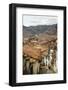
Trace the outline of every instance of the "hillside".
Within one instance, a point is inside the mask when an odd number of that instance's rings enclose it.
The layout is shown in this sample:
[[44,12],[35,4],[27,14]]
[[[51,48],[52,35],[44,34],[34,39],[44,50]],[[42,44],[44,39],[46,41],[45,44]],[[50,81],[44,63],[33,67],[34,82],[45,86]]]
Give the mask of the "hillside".
[[32,36],[45,34],[46,35],[57,35],[57,24],[53,24],[55,25],[44,25],[32,26],[28,26],[30,27],[23,26],[23,32],[24,38],[28,38]]

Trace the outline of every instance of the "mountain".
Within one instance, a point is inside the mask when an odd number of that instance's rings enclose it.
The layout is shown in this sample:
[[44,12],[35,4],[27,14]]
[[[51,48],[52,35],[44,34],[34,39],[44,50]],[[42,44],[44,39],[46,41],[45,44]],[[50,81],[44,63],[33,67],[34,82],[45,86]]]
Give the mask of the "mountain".
[[52,24],[54,25],[42,25],[32,26],[28,26],[30,27],[23,26],[23,34],[24,38],[28,38],[32,36],[39,35],[43,36],[44,34],[44,36],[47,35],[51,36],[49,35],[53,36],[57,36],[57,24]]

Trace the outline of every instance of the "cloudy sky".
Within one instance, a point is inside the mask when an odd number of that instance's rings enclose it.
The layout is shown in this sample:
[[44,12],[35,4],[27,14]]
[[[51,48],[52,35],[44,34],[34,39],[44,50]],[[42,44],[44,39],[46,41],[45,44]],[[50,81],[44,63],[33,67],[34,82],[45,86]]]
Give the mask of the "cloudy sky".
[[26,26],[30,26],[43,25],[48,25],[57,24],[57,17],[53,16],[44,16],[32,15],[23,15],[23,25]]

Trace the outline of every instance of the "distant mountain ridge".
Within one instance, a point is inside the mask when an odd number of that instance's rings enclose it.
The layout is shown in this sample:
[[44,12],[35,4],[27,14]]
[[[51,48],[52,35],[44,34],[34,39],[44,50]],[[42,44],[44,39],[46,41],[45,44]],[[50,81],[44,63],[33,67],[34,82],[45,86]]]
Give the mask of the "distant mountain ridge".
[[23,26],[23,34],[24,38],[25,38],[29,37],[33,35],[33,36],[37,34],[38,35],[42,34],[49,35],[57,35],[57,24],[52,24],[54,25],[42,25],[32,26],[28,26],[30,27]]

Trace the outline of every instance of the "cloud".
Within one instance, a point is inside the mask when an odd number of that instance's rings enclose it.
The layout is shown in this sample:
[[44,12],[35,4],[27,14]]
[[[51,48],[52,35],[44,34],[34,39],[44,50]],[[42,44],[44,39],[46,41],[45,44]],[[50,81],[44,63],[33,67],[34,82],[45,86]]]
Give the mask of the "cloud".
[[33,15],[24,15],[23,18],[23,25],[26,26],[30,26],[43,25],[48,25],[57,24],[57,17],[55,16],[45,16]]

